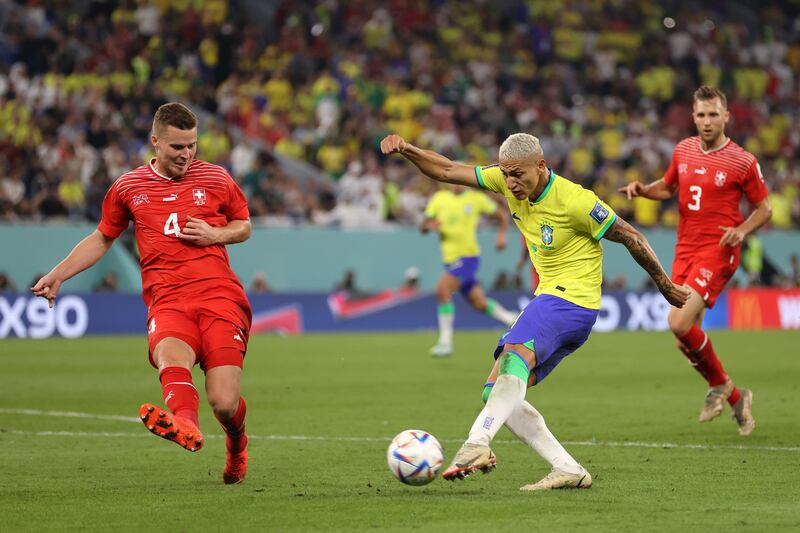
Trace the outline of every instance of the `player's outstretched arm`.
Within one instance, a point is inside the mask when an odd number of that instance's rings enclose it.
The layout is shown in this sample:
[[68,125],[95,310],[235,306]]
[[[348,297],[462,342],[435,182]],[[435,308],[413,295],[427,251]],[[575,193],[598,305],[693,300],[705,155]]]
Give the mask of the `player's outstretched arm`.
[[49,301],[49,305],[52,309],[56,297],[62,283],[67,280],[97,263],[110,248],[113,243],[114,239],[106,236],[100,231],[96,230],[77,244],[66,258],[57,265],[47,274],[40,279],[31,289],[34,294],[45,298]]
[[618,189],[618,192],[626,194],[628,201],[635,197],[640,196],[650,199],[657,200],[666,200],[672,197],[676,190],[677,186],[669,186],[662,178],[656,181],[646,185],[636,181]]
[[690,294],[690,289],[673,283],[662,267],[654,251],[644,235],[618,216],[604,236],[606,239],[623,244],[636,261],[651,277],[660,291],[671,305],[679,308],[684,305]]
[[452,161],[446,157],[435,152],[421,149],[407,142],[401,136],[392,134],[385,137],[380,144],[382,153],[386,155],[399,153],[415,165],[425,175],[437,181],[461,185],[480,189],[473,167]]
[[249,219],[239,220],[230,220],[226,226],[217,227],[211,226],[203,220],[189,216],[184,227],[180,232],[179,237],[183,240],[199,246],[220,245],[224,245],[233,244],[245,241],[251,236],[251,223]]

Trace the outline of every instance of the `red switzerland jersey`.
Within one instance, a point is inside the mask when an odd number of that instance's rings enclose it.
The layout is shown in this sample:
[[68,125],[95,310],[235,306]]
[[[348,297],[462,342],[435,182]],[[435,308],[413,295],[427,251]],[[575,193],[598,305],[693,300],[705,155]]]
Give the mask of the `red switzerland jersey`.
[[718,226],[736,227],[744,221],[740,208],[741,195],[745,194],[751,205],[755,205],[767,197],[768,193],[760,167],[755,157],[730,139],[721,147],[709,152],[702,151],[699,135],[682,140],[675,148],[670,165],[663,178],[667,185],[678,184],[679,218],[676,255],[690,254],[709,246],[717,246],[724,232]]
[[150,308],[153,304],[200,294],[231,299],[249,311],[249,306],[241,283],[230,267],[225,245],[196,246],[178,238],[179,232],[186,225],[188,216],[202,219],[211,226],[220,227],[233,220],[245,220],[250,216],[247,203],[241,191],[229,175],[222,167],[200,160],[193,160],[183,177],[171,179],[158,174],[153,167],[153,161],[121,176],[110,186],[103,203],[101,220],[97,229],[109,238],[116,238],[127,228],[131,219],[135,225],[135,236],[140,255],[144,302]]

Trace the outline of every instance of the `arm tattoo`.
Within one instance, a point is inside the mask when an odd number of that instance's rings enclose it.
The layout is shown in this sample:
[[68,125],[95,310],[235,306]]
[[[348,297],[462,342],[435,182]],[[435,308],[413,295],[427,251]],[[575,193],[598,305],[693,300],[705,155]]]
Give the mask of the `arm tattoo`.
[[671,287],[671,281],[663,269],[655,253],[644,236],[637,230],[618,216],[604,236],[606,239],[623,244],[636,261],[650,276],[659,288],[667,288]]

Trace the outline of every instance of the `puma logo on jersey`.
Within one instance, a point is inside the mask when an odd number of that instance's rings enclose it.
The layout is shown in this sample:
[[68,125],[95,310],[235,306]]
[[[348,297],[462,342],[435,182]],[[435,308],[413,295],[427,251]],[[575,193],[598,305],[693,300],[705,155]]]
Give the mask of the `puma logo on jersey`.
[[173,193],[166,197],[163,197],[162,200],[164,202],[170,202],[174,201],[178,199],[178,195],[175,193]]
[[234,334],[233,337],[233,339],[239,341],[239,342],[243,342],[243,340],[239,334]]
[[149,325],[148,332],[150,334],[155,333],[156,329],[156,322],[154,317],[153,320],[152,318]]
[[707,168],[703,167],[699,168],[694,169],[694,173],[702,175],[705,175],[707,171]]

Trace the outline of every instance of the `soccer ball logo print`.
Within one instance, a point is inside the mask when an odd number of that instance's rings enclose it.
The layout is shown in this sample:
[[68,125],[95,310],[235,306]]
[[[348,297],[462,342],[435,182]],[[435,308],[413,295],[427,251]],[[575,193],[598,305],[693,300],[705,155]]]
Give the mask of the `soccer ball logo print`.
[[443,463],[443,449],[438,441],[433,435],[421,430],[405,430],[397,435],[392,441],[387,451],[387,460],[390,471],[397,479],[406,484],[416,486],[427,484],[434,480]]
[[721,187],[725,184],[727,173],[722,171],[717,171],[715,175],[714,182],[716,186]]
[[194,201],[195,205],[201,206],[205,205],[207,197],[205,189],[199,188],[194,188],[192,194]]

